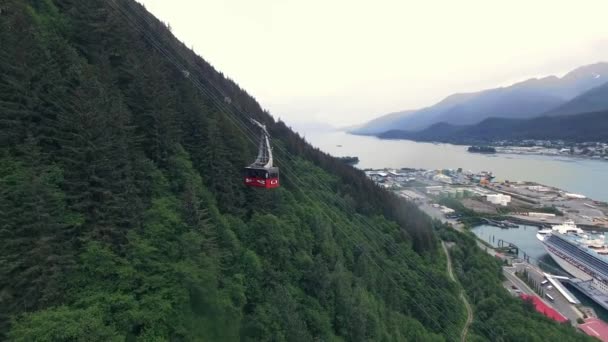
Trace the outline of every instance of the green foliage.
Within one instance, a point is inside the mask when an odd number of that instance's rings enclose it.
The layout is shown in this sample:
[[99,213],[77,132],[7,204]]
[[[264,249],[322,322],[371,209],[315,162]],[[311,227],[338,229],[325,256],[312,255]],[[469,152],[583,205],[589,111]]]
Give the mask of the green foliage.
[[163,45],[194,64],[190,77],[224,91],[240,109],[267,124],[277,146],[277,159],[282,171],[282,187],[269,192],[243,187],[240,170],[254,158],[256,149],[224,110],[163,58],[106,0],[7,0],[0,17],[0,284],[0,337],[18,341],[54,341],[269,340],[284,341],[331,340],[434,341],[455,340],[464,319],[456,285],[448,279],[429,218],[413,206],[376,187],[361,172],[311,147],[281,122],[276,122],[248,95],[171,36],[169,30],[132,0],[116,1],[132,16],[144,16],[151,21],[144,24],[149,32],[161,38]]
[[581,334],[568,324],[559,324],[537,313],[531,303],[512,297],[502,286],[503,277],[502,272],[502,263],[477,247],[474,234],[470,233],[460,233],[438,223],[438,228],[440,236],[447,241],[456,242],[451,249],[451,253],[455,271],[473,304],[474,318],[472,329],[476,339],[486,339],[492,341],[541,341],[556,340],[579,341],[593,341],[591,337]]
[[115,328],[104,323],[101,313],[96,308],[74,310],[62,306],[33,314],[28,314],[21,318],[21,322],[13,328],[8,337],[13,341],[39,341],[43,342],[68,341],[94,341],[98,342],[113,341],[122,341]]
[[538,212],[549,213],[554,214],[558,216],[563,216],[563,212],[558,209],[557,207],[553,206],[543,206],[545,207],[535,208],[533,210]]
[[6,151],[0,152],[4,157],[0,159],[0,239],[2,243],[2,252],[0,260],[0,287],[2,291],[0,302],[5,310],[0,311],[0,329],[4,326],[1,319],[8,313],[35,310],[54,302],[61,297],[65,287],[66,274],[74,267],[74,235],[83,224],[82,216],[68,210],[64,194],[59,187],[63,180],[61,171],[57,166],[36,164],[40,155],[29,138],[19,150],[24,156],[18,159],[6,157]]
[[481,215],[474,211],[466,207],[462,204],[460,200],[454,197],[446,196],[442,196],[436,201],[440,204],[455,210],[460,216],[459,220],[465,224],[472,226],[477,223],[481,222]]

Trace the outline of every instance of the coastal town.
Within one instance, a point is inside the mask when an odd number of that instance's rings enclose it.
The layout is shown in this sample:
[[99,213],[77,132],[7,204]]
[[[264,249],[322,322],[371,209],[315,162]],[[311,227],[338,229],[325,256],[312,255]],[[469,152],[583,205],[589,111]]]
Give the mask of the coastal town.
[[532,155],[563,156],[604,160],[608,160],[608,143],[604,142],[582,142],[574,143],[561,140],[503,140],[495,141],[490,144],[492,151],[481,151],[481,153],[500,153],[511,154]]
[[[461,169],[428,170],[402,168],[404,169],[364,169],[367,176],[381,187],[391,190],[401,197],[419,204],[439,205],[444,214],[452,216],[460,209],[488,217],[500,216],[512,221],[543,226],[562,223],[566,220],[575,220],[581,227],[594,228],[608,228],[608,204],[591,199],[582,194],[572,193],[550,186],[527,181],[495,181],[493,173],[486,171],[474,172]],[[441,204],[449,202],[460,208],[452,208]]]
[[[399,169],[365,169],[365,174],[378,185],[417,205],[430,216],[443,222],[460,231],[469,230],[472,226],[483,224],[505,229],[534,226],[538,228],[537,238],[542,241],[547,233],[553,230],[577,231],[587,240],[592,236],[604,236],[596,233],[608,230],[608,204],[591,199],[582,194],[573,193],[550,186],[527,181],[497,181],[491,171],[474,172],[461,169],[430,170],[403,168]],[[540,260],[534,260],[515,244],[499,239],[497,244],[479,238],[476,243],[485,251],[503,262],[504,288],[514,296],[530,301],[537,310],[549,318],[559,322],[569,322],[583,332],[608,341],[608,325],[599,316],[595,309],[582,303],[569,289],[575,289],[599,305],[598,310],[608,310],[608,295],[598,289],[591,278],[564,276],[574,271],[563,272],[557,265],[548,265]],[[606,248],[602,239],[598,248]],[[559,266],[567,265],[559,262]]]

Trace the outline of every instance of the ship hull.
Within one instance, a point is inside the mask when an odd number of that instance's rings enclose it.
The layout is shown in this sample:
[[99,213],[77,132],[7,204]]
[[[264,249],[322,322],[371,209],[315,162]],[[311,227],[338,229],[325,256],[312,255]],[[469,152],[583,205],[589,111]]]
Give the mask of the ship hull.
[[591,276],[578,268],[552,251],[547,245],[543,243],[544,247],[546,251],[555,262],[565,271],[574,277],[580,279],[584,281],[590,280],[593,278]]
[[[551,235],[537,234],[537,238],[542,242],[545,250],[554,261],[565,271],[577,279],[574,284],[591,298],[595,301],[599,301],[603,307],[608,304],[608,282],[597,276],[605,277],[606,273],[605,269],[608,265],[605,261],[598,258],[584,251],[580,250],[581,247],[572,248],[567,241],[557,235],[553,238]],[[573,255],[571,254],[576,251],[581,254]]]

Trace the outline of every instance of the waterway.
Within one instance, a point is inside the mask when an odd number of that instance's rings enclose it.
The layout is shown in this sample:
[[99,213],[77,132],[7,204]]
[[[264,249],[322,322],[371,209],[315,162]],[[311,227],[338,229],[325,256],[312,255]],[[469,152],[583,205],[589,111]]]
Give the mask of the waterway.
[[[361,161],[356,166],[360,168],[399,168],[403,167],[429,169],[452,169],[461,168],[475,172],[492,171],[499,180],[509,180],[513,181],[526,180],[557,187],[568,191],[583,194],[595,200],[608,201],[608,161],[534,155],[500,154],[476,154],[467,152],[467,146],[445,144],[425,143],[403,140],[383,140],[375,137],[351,135],[344,132],[320,132],[305,134],[306,138],[311,144],[334,156],[356,156]],[[502,240],[512,243],[520,248],[520,258],[525,253],[529,260],[549,273],[567,275],[548,255],[536,237],[537,227],[521,225],[519,229],[504,229],[487,225],[482,225],[471,229],[477,236],[495,246]],[[607,319],[608,315],[601,307],[574,291],[583,303],[594,308],[602,318]]]
[[[501,240],[515,244],[519,249],[519,257],[523,259],[524,255],[529,257],[529,262],[538,266],[543,270],[550,274],[567,276],[570,276],[558,266],[546,252],[542,244],[536,237],[537,228],[533,226],[520,225],[519,228],[503,229],[489,225],[481,225],[472,228],[472,232],[481,239],[489,243],[494,246],[498,247]],[[570,291],[580,300],[583,305],[593,308],[601,319],[608,321],[608,311],[594,302],[572,286],[567,286]]]
[[539,266],[542,269],[552,274],[563,275],[568,276],[551,258],[546,252],[541,242],[536,237],[538,228],[534,226],[521,225],[517,228],[504,229],[490,225],[479,225],[471,229],[476,236],[498,248],[501,240],[507,243],[511,243],[515,245],[519,248],[519,257],[523,259],[525,257],[532,263]]
[[404,167],[430,169],[452,169],[461,168],[474,171],[492,171],[499,180],[527,180],[557,187],[571,192],[580,193],[597,200],[608,201],[608,161],[534,155],[498,154],[478,154],[466,152],[467,146],[444,144],[424,143],[405,140],[383,140],[375,137],[351,135],[344,132],[323,132],[306,134],[306,139],[315,146],[334,156],[357,156],[360,160],[358,168],[399,168]]

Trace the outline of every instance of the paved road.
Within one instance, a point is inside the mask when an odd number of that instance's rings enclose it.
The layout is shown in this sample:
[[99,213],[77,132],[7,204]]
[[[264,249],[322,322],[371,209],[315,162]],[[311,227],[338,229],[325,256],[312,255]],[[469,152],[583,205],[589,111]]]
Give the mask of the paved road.
[[[503,272],[507,280],[503,285],[505,286],[510,293],[517,295],[522,292],[531,295],[537,295],[527,284],[514,274],[515,270],[520,270],[527,269],[533,280],[540,284],[544,279],[543,271],[534,265],[526,263],[515,264],[515,267],[503,267]],[[547,283],[543,288],[544,293],[548,293],[555,299],[550,303],[542,297],[541,298],[545,303],[554,308],[563,315],[570,320],[572,324],[576,324],[577,318],[584,316],[581,311],[573,305],[555,288],[549,289],[548,290]],[[497,255],[495,250],[484,245],[481,241],[477,240],[478,246],[492,256]],[[512,284],[516,286],[517,290],[512,288]]]
[[[471,307],[466,297],[464,290],[461,290],[460,297],[464,304],[467,312],[467,318],[461,333],[461,342],[465,342],[468,332],[468,330],[473,320],[473,312]],[[447,261],[447,268],[448,274],[451,280],[455,282],[459,282],[456,278],[453,273],[451,258],[447,247],[444,241],[442,241],[442,246],[446,255]]]
[[524,282],[518,277],[514,274],[515,268],[513,267],[503,267],[503,273],[508,280],[516,286],[522,292],[529,295],[535,295],[535,292]]
[[[549,304],[566,317],[572,322],[575,323],[577,318],[582,317],[582,313],[571,304],[558,290],[554,288],[550,289],[547,286],[551,284],[546,284],[543,288],[544,293],[550,294],[555,299]],[[526,268],[531,278],[535,281],[540,284],[544,280],[544,276],[543,271],[537,268],[536,266],[527,264],[517,264],[516,266],[520,269]]]
[[[532,278],[539,283],[544,280],[544,275],[542,271],[531,265],[525,264],[517,264],[516,267],[503,267],[503,272],[507,280],[519,288],[523,293],[531,295],[538,295],[535,291],[534,291],[522,280],[514,274],[516,269],[521,270],[525,267]],[[550,302],[539,295],[539,296],[547,305],[555,309],[571,321],[572,324],[576,324],[576,319],[582,317],[582,313],[566,300],[566,299],[559,291],[554,288],[549,290],[546,285],[543,287],[545,293],[549,293],[554,299],[554,301]]]

